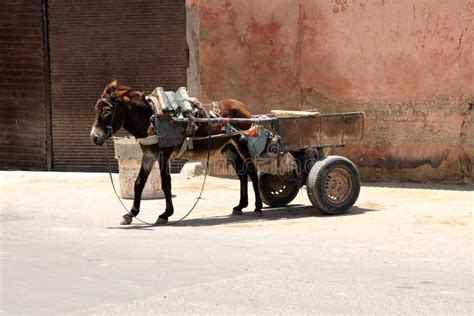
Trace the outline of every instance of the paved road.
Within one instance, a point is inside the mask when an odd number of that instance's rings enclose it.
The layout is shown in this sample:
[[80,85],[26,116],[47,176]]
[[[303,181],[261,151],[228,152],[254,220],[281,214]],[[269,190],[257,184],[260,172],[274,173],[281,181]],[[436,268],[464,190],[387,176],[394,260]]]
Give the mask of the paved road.
[[[1,313],[51,314],[64,313],[126,314],[189,313],[293,313],[330,314],[334,313],[421,314],[467,314],[473,312],[473,192],[464,187],[439,187],[435,190],[420,187],[364,186],[359,201],[345,216],[324,216],[316,214],[303,191],[289,208],[266,210],[263,218],[256,219],[249,214],[239,217],[228,217],[228,213],[238,199],[238,181],[210,177],[204,197],[191,217],[178,226],[152,227],[136,224],[126,228],[118,225],[122,212],[112,193],[106,174],[0,172],[1,194]],[[189,179],[174,177],[176,217],[184,214],[193,202],[203,177]],[[143,203],[142,214],[144,220],[154,221],[164,206],[163,200],[148,200]]]

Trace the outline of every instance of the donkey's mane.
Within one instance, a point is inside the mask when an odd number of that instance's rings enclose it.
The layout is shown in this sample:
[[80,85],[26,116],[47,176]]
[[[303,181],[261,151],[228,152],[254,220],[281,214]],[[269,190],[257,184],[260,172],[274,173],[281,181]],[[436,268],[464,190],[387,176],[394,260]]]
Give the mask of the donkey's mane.
[[106,86],[102,95],[102,98],[109,98],[113,100],[121,101],[126,104],[139,108],[141,107],[148,108],[148,106],[145,100],[145,92],[141,91],[133,90],[129,87],[124,85],[118,84],[116,80],[114,80]]

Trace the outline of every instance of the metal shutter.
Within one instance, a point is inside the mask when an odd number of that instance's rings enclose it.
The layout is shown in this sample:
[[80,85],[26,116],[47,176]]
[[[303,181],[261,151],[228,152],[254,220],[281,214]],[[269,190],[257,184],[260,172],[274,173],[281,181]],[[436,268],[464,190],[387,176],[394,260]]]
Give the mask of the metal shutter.
[[50,0],[48,9],[51,70],[52,132],[53,140],[53,170],[91,171],[106,170],[104,150],[93,145],[88,137],[94,116],[93,107],[106,84],[115,78],[120,82],[138,90],[150,91],[156,86],[162,86],[166,89],[173,90],[186,85],[187,52],[186,47],[186,22],[185,1],[169,0],[149,1],[84,0],[80,1]]
[[24,169],[43,170],[47,168],[47,145],[46,108],[47,86],[45,63],[42,0],[2,0],[0,4],[0,169]]
[[189,161],[185,159],[173,159],[171,160],[170,161],[170,172],[173,173],[180,173],[185,163]]

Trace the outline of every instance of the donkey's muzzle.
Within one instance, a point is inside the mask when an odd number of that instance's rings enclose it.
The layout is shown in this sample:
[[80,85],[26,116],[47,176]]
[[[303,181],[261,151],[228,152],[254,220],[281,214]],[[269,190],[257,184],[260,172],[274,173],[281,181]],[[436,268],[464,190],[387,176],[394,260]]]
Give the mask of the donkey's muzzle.
[[106,134],[96,128],[92,128],[90,135],[90,137],[92,141],[95,145],[100,146],[104,145],[104,144],[106,140]]

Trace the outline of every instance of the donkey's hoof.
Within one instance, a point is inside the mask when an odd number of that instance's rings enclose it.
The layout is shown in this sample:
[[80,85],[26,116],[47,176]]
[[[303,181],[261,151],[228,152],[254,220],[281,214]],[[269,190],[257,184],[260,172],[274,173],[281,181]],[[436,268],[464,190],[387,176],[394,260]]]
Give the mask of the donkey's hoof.
[[262,217],[263,215],[262,211],[254,211],[253,213],[254,217]]
[[241,209],[239,208],[234,208],[231,214],[231,215],[235,216],[239,216],[244,214],[243,213]]
[[157,219],[155,224],[158,225],[164,225],[168,223],[168,218],[158,217],[158,219]]
[[122,221],[121,219],[120,225],[130,225],[132,222],[132,216],[129,214],[125,214],[124,216],[123,214]]

